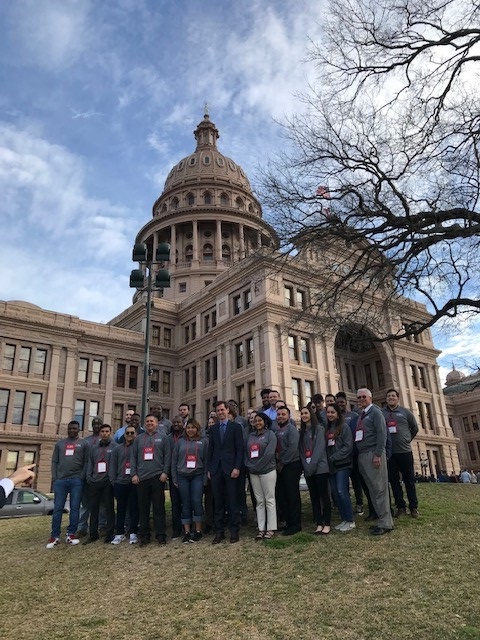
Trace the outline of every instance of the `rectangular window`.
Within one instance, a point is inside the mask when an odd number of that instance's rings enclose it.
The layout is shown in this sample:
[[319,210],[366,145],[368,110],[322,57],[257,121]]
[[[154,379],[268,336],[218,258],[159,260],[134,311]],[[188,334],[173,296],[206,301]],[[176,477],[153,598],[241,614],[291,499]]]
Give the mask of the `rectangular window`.
[[243,343],[239,343],[235,345],[236,365],[237,369],[242,367],[244,363],[244,352]]
[[285,306],[293,306],[294,302],[293,293],[293,288],[289,286],[285,286],[284,289],[284,302]]
[[233,313],[234,315],[238,315],[241,311],[241,299],[240,295],[238,295],[233,297]]
[[247,364],[250,365],[254,363],[254,345],[253,338],[249,338],[246,342],[247,358]]
[[112,425],[115,431],[119,429],[122,425],[123,421],[123,404],[116,403],[115,405],[114,403],[113,418],[113,423]]
[[80,425],[80,429],[84,428],[85,417],[86,401],[84,400],[75,400],[75,411],[74,418]]
[[190,389],[190,371],[189,369],[185,369],[184,374],[184,386],[185,392],[188,392]]
[[296,410],[300,410],[301,401],[300,394],[300,380],[294,378],[293,377],[291,381],[292,385],[292,389],[293,403],[294,407]]
[[310,364],[309,342],[307,339],[303,338],[300,339],[300,344],[301,362],[305,363],[306,364]]
[[19,360],[18,367],[18,371],[24,373],[28,373],[30,365],[31,353],[31,347],[21,347],[20,350]]
[[2,370],[7,371],[12,371],[14,366],[14,362],[15,356],[16,346],[11,344],[5,344],[3,354],[2,366]]
[[172,339],[171,341],[172,336],[172,332],[170,328],[165,327],[163,330],[163,339],[164,347],[170,348],[172,345]]
[[26,392],[22,391],[16,391],[14,395],[14,401],[12,419],[12,424],[16,424],[20,425],[23,424],[24,413],[25,405]]
[[204,364],[205,368],[205,382],[206,384],[210,383],[211,379],[211,364],[210,359],[206,359]]
[[196,381],[197,375],[196,377],[197,370],[195,364],[193,367],[192,365],[191,376],[191,383],[192,389],[195,389],[196,387]]
[[296,353],[296,341],[295,336],[289,335],[288,337],[288,341],[289,359],[292,360],[297,360]]
[[307,404],[311,401],[313,394],[313,381],[305,381],[304,384],[304,396],[305,404]]
[[98,417],[100,414],[100,402],[98,401],[90,401],[89,405],[89,409],[88,424],[91,426],[93,418]]
[[385,378],[383,369],[383,365],[381,361],[382,360],[379,360],[375,362],[376,374],[377,372],[378,386],[380,387],[384,387],[385,385]]
[[252,297],[251,290],[248,290],[243,293],[243,306],[245,310],[249,309],[251,306],[252,301]]
[[192,341],[196,339],[196,321],[195,321],[191,323],[191,337]]
[[210,315],[208,314],[204,316],[204,333],[207,334],[210,330]]
[[8,451],[7,453],[6,470],[6,474],[7,476],[12,474],[13,472],[17,470],[18,464],[19,452],[17,451]]
[[179,285],[179,293],[185,293],[186,291],[186,282],[180,282]]
[[129,389],[137,389],[138,379],[138,368],[139,367],[131,365],[129,369]]
[[25,451],[23,457],[23,465],[26,466],[30,465],[35,463],[36,457],[36,451]]
[[211,314],[212,326],[213,329],[216,326],[217,322],[217,315],[216,310],[213,310]]
[[249,407],[254,408],[257,406],[256,403],[256,394],[255,381],[249,381],[248,384],[248,396]]
[[159,370],[157,369],[153,369],[152,371],[151,369],[150,384],[150,391],[154,393],[158,393],[159,391]]
[[42,393],[33,393],[33,391],[30,395],[30,399],[28,417],[28,425],[37,426],[40,424],[40,413],[41,409]]
[[419,388],[419,385],[417,367],[414,365],[410,365],[410,368],[412,381],[415,387]]
[[428,428],[433,430],[434,427],[433,422],[433,418],[432,411],[430,403],[424,403],[425,410],[426,422]]
[[8,405],[9,401],[10,391],[6,389],[0,389],[0,423],[5,423],[8,409]]
[[428,389],[427,385],[426,372],[424,367],[420,366],[418,368],[419,375],[420,387],[424,389]]
[[471,420],[472,426],[474,431],[479,431],[479,425],[477,415],[473,415],[471,416]]
[[469,432],[470,430],[470,425],[468,416],[464,416],[462,419],[464,430],[465,432]]
[[171,372],[169,371],[163,371],[162,384],[162,388],[164,396],[165,395],[170,395],[171,393]]
[[423,408],[422,403],[423,402],[417,401],[416,400],[417,411],[419,419],[423,429],[425,430],[426,429],[426,425]]
[[469,455],[471,460],[476,460],[476,453],[475,449],[474,444],[473,442],[468,442],[467,445],[468,445]]
[[35,357],[33,368],[33,373],[39,375],[44,375],[46,367],[47,349],[40,349],[36,348]]
[[237,389],[238,407],[240,416],[244,416],[246,412],[245,407],[245,392],[244,385],[240,385],[236,387],[238,388]]
[[160,345],[160,341],[161,327],[158,325],[152,325],[151,340],[151,344],[159,346]]
[[476,441],[477,449],[480,456],[480,441]]
[[126,376],[126,365],[121,363],[120,362],[117,366],[116,387],[123,388],[125,388]]
[[212,359],[212,377],[214,381],[216,381],[218,377],[218,357],[216,356],[215,355]]
[[184,340],[185,344],[188,344],[190,341],[190,328],[188,325],[184,327]]
[[98,360],[93,360],[92,365],[92,381],[91,379],[92,384],[99,384],[101,383],[102,361]]
[[77,381],[82,383],[86,383],[88,378],[88,363],[89,363],[88,359],[84,358],[79,358],[78,365],[78,370]]
[[296,304],[299,308],[304,309],[306,308],[306,296],[304,291],[298,290],[296,292]]

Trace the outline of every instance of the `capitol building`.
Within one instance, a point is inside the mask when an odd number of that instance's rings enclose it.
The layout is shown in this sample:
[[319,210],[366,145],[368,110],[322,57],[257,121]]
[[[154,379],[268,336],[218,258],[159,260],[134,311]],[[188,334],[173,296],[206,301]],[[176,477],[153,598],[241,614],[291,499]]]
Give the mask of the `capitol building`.
[[[373,341],[379,326],[345,325],[341,330],[321,329],[308,321],[311,287],[320,286],[308,265],[313,256],[299,249],[295,256],[278,261],[279,240],[275,229],[262,218],[262,209],[241,166],[218,150],[219,132],[207,113],[194,132],[195,144],[190,155],[174,163],[149,218],[131,243],[144,243],[153,257],[159,244],[169,242],[171,287],[152,292],[149,391],[149,405],[162,405],[165,415],[173,417],[180,402],[187,402],[196,418],[203,424],[215,399],[236,399],[243,414],[260,404],[260,390],[265,387],[277,389],[295,415],[314,393],[345,391],[352,407],[356,406],[356,388],[369,386],[377,404],[383,403],[388,387],[400,389],[402,404],[415,412],[420,428],[412,447],[417,471],[420,457],[427,456],[431,473],[459,471],[458,441],[449,422],[436,361],[438,354],[428,330],[415,338],[384,342]],[[146,304],[145,291],[134,292],[132,305],[107,324],[99,324],[20,301],[0,301],[0,475],[7,475],[18,466],[34,462],[38,463],[38,489],[50,490],[50,459],[55,442],[66,435],[67,421],[78,419],[86,436],[93,416],[100,415],[105,422],[118,429],[128,408],[141,410]],[[423,305],[404,299],[384,319],[383,333],[393,333],[404,324],[429,317]],[[364,338],[361,342],[349,339],[360,332]]]

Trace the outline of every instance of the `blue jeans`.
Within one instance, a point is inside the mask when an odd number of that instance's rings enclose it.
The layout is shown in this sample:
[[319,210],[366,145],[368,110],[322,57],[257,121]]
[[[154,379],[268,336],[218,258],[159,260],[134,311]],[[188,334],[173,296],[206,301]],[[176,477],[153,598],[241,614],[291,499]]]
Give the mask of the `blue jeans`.
[[192,522],[202,522],[204,518],[204,513],[202,501],[203,493],[204,473],[190,475],[178,475],[178,486],[181,498],[182,506],[182,516],[181,520],[182,524],[189,524]]
[[339,510],[342,520],[342,521],[353,522],[354,519],[352,506],[349,491],[349,487],[350,469],[347,468],[338,470],[335,474],[330,475],[330,484],[335,503]]
[[69,524],[67,530],[67,535],[75,534],[78,526],[81,495],[82,495],[83,483],[82,479],[78,477],[64,478],[55,480],[53,484],[54,496],[54,509],[52,517],[52,526],[51,537],[56,538],[60,537],[62,516],[68,494],[70,496],[70,505]]

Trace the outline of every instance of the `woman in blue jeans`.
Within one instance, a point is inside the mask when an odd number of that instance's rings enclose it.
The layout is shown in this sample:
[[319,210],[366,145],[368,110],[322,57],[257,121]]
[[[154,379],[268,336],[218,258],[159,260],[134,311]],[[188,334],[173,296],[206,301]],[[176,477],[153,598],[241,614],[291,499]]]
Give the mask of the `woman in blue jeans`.
[[353,512],[349,491],[349,481],[352,464],[353,440],[352,433],[349,427],[345,422],[339,406],[335,403],[326,407],[327,421],[327,426],[325,431],[327,456],[329,467],[331,489],[334,501],[338,508],[342,519],[341,523],[335,527],[336,530],[345,533],[355,528]]
[[[207,479],[207,462],[208,440],[201,437],[201,426],[195,419],[189,419],[186,424],[184,437],[179,438],[175,444],[172,455],[171,474],[172,483],[179,488],[182,505],[181,520],[184,531],[183,543],[198,542],[202,537],[202,523],[204,519],[203,499],[203,489]],[[196,529],[192,533],[192,521]]]

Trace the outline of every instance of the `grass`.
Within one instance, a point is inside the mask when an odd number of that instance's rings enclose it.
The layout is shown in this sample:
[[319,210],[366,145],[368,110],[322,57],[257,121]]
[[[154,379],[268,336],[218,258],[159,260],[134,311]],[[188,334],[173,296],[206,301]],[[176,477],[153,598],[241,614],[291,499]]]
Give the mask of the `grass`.
[[419,485],[420,519],[400,518],[393,533],[373,540],[362,517],[352,533],[313,537],[308,496],[304,491],[304,532],[287,539],[280,536],[265,543],[253,541],[254,527],[243,528],[240,544],[211,546],[211,537],[191,546],[172,541],[164,548],[153,545],[145,548],[96,544],[85,547],[45,549],[51,519],[44,517],[0,521],[0,552],[3,559],[0,581],[0,639],[65,640],[100,638],[120,640],[222,639],[255,640],[317,639],[398,640],[425,638],[432,640],[480,640],[479,522],[480,508],[480,487],[457,485]]

